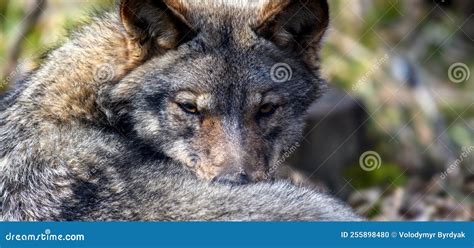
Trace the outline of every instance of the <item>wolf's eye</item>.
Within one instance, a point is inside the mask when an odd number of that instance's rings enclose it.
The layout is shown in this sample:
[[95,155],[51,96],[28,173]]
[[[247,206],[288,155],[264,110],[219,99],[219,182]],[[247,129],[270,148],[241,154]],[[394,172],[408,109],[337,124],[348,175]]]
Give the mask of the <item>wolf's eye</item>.
[[277,108],[277,106],[273,104],[269,103],[266,103],[261,106],[259,110],[259,114],[263,116],[268,116],[273,114]]
[[178,103],[179,107],[184,111],[191,114],[196,114],[198,113],[198,109],[196,105],[196,104],[188,102],[184,102],[186,103]]

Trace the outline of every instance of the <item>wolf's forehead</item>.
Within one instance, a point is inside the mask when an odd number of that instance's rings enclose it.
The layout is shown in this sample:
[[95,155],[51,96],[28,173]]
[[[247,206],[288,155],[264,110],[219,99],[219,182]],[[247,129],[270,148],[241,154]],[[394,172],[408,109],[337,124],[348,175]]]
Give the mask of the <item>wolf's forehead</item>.
[[240,47],[248,47],[252,46],[257,42],[258,38],[253,30],[261,22],[270,1],[283,1],[281,0],[167,0],[170,2],[176,2],[171,6],[177,6],[177,11],[183,16],[187,23],[193,30],[197,31],[199,37],[207,47],[212,49],[224,46],[230,44]]
[[188,69],[179,71],[186,77],[188,82],[195,87],[217,90],[218,91],[263,91],[271,87],[271,79],[270,70],[267,65],[256,65],[256,63],[264,64],[263,56],[258,57],[251,52],[234,52],[230,50],[222,50],[215,53],[203,55],[187,61],[185,60],[180,68],[186,68]]

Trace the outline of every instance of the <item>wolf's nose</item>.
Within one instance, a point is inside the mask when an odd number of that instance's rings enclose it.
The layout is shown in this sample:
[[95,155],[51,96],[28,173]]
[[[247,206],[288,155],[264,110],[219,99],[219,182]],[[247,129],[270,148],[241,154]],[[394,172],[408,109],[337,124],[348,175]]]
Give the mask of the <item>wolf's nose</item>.
[[247,184],[251,181],[249,177],[246,173],[242,172],[237,172],[239,173],[224,173],[213,178],[212,182],[230,185],[242,185]]

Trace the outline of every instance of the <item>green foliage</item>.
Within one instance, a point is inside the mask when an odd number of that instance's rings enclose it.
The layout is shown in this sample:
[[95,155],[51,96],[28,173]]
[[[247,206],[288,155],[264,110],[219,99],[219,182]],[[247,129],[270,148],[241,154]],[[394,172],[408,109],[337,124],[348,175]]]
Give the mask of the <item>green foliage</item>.
[[353,179],[349,182],[357,189],[363,189],[378,186],[376,187],[380,187],[389,189],[405,185],[407,180],[406,175],[399,166],[389,163],[382,163],[380,168],[376,169],[372,171],[366,171],[361,168],[358,164],[350,167],[344,173],[346,178]]

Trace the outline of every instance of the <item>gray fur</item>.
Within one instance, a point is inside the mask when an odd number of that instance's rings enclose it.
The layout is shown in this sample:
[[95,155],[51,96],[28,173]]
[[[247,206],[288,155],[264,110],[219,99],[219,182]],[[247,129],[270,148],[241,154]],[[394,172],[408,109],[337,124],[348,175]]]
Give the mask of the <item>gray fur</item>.
[[[302,121],[307,107],[319,94],[323,81],[319,76],[317,61],[309,62],[316,54],[301,57],[297,52],[296,45],[261,37],[259,32],[251,27],[259,20],[251,15],[256,9],[236,9],[232,7],[211,11],[189,4],[179,17],[172,16],[178,11],[161,15],[161,1],[153,2],[145,1],[147,13],[133,12],[143,7],[141,1],[123,1],[120,11],[107,13],[75,34],[70,41],[51,53],[43,64],[25,83],[24,87],[0,114],[0,219],[5,220],[229,220],[361,220],[351,210],[329,196],[282,181],[271,182],[271,168],[285,148],[298,141],[303,126]],[[236,186],[208,182],[213,178],[232,173],[245,173],[254,184]],[[269,73],[273,64],[282,62],[291,66],[293,75],[290,81],[282,83],[273,82]],[[177,103],[190,92],[194,93],[200,109],[199,115],[185,113]],[[278,109],[270,116],[256,116],[262,101],[278,101]],[[97,68],[105,64],[114,71],[106,81],[96,79]],[[192,38],[180,32],[186,28],[175,22],[183,22],[190,27]],[[174,7],[181,1],[163,1]],[[300,1],[288,1],[290,10]],[[145,30],[139,25],[144,21],[150,21]],[[210,123],[206,133],[204,123]],[[278,15],[270,19],[278,21]]]

